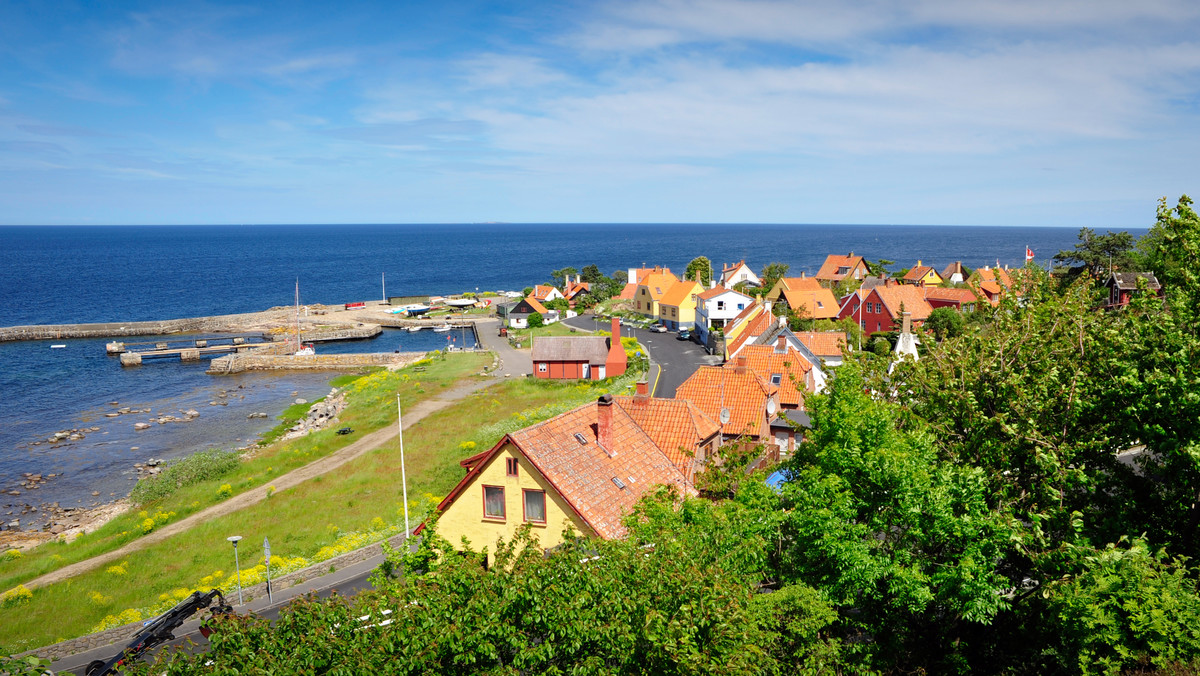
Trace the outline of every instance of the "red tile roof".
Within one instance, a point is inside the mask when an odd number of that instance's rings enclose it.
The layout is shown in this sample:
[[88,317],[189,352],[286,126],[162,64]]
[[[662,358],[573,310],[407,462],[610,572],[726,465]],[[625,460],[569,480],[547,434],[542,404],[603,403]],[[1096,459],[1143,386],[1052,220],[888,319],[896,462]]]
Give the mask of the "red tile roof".
[[838,315],[839,305],[831,290],[818,285],[817,288],[787,289],[783,290],[783,296],[790,309],[797,312],[801,312],[801,307],[808,318],[815,319],[832,319]]
[[749,369],[725,368],[714,366],[702,366],[677,388],[675,398],[689,400],[711,418],[719,421],[721,408],[729,409],[730,421],[722,426],[722,431],[725,436],[748,435],[767,438],[769,434],[766,412],[766,400],[776,393],[777,389],[764,382],[756,373]]
[[731,340],[726,343],[726,354],[731,357],[737,354],[743,346],[764,333],[770,329],[778,319],[763,304],[755,304],[738,316],[744,317],[750,310],[757,308],[759,312],[743,320],[746,324],[746,328],[739,333]]
[[846,343],[846,333],[839,331],[826,331],[822,332],[794,332],[797,338],[817,356],[822,357],[841,356],[843,347]]
[[552,293],[557,292],[561,294],[556,287],[545,285],[537,285],[533,288],[532,297],[533,297],[540,301],[545,301]]
[[586,291],[590,291],[590,283],[586,282],[567,282],[566,289],[564,296],[569,299],[573,298],[580,293]]
[[[840,281],[851,274],[861,263],[865,267],[865,263],[862,256],[855,256],[852,251],[850,254],[845,256],[837,255],[828,255],[815,277],[817,279],[833,281]],[[848,273],[838,273],[838,269],[842,267],[848,267]]]
[[974,291],[968,288],[925,287],[925,298],[928,300],[939,300],[952,302],[959,305],[964,304],[974,303],[979,300]]
[[913,321],[925,320],[933,309],[924,298],[925,288],[909,285],[890,286],[877,287],[870,292],[876,294],[884,304],[889,314],[896,320],[901,319],[901,304],[906,312],[910,312]]
[[618,300],[631,300],[635,297],[638,286],[636,283],[630,282],[625,285],[618,296]]
[[682,399],[668,399],[645,396],[614,397],[615,403],[624,410],[680,470],[690,481],[694,474],[700,447],[720,432],[720,424],[689,401]]
[[[761,378],[765,379],[767,385],[777,385],[778,404],[790,408],[803,408],[805,391],[813,391],[815,384],[810,375],[813,366],[796,350],[790,347],[780,352],[775,345],[746,345],[738,355],[739,360],[744,358],[746,366]],[[738,368],[738,361],[725,363],[724,368]],[[778,374],[778,383],[773,382]]]
[[909,282],[916,282],[923,279],[932,272],[936,274],[936,271],[930,266],[922,265],[918,264],[912,268],[903,276],[902,280]]

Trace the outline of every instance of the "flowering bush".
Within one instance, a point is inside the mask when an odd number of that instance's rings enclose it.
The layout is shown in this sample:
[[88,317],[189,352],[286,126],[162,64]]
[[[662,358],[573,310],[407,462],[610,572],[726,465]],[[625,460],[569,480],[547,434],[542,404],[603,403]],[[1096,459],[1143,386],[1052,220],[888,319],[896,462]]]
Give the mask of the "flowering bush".
[[128,561],[123,561],[121,563],[105,568],[107,573],[118,576],[123,576],[127,574],[127,569]]
[[0,595],[0,608],[7,608],[28,601],[32,598],[32,592],[22,584],[5,592]]
[[218,489],[216,494],[219,499],[225,499],[231,497],[233,493],[232,486],[229,484],[222,484]]

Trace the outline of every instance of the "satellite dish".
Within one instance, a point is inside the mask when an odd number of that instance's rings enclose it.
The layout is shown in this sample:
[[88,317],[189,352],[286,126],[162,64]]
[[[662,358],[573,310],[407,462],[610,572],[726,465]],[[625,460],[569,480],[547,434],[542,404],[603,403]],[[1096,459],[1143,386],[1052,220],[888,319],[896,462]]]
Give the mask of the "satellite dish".
[[728,424],[730,420],[730,411],[726,408],[722,408],[719,413],[719,417],[721,424]]
[[776,405],[775,400],[772,398],[768,400],[766,408],[768,415],[774,415],[776,411]]

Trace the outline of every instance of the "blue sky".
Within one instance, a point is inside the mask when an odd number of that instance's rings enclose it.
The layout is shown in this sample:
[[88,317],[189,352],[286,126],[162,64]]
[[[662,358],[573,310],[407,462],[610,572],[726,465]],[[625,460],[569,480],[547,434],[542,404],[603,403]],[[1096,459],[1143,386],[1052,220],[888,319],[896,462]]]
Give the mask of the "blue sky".
[[570,222],[685,222],[981,224],[1122,228],[1150,226],[1158,198],[1200,193],[1200,6],[1192,0],[948,0],[791,2],[703,0],[639,0],[635,2],[260,3],[20,2],[0,2],[0,224],[48,224]]

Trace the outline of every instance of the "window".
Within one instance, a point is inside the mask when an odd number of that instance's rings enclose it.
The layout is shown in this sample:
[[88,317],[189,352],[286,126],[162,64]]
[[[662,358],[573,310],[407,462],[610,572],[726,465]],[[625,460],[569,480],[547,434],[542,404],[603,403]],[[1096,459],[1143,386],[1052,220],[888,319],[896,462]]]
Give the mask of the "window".
[[737,308],[739,310],[743,310],[744,308],[744,303],[738,303]]
[[542,523],[546,523],[546,507],[545,492],[538,490],[523,490],[524,516],[525,522]]
[[518,460],[515,458],[506,458],[506,476],[514,477],[518,475]]
[[497,486],[483,486],[484,498],[484,518],[498,519],[502,520],[506,518],[504,488]]
[[724,310],[725,308],[725,302],[721,300],[717,300],[717,310]]
[[774,385],[780,385],[782,376],[780,373],[774,373],[771,377],[770,382]]
[[543,373],[548,371],[547,370],[547,364],[541,361],[538,365],[538,370]]

